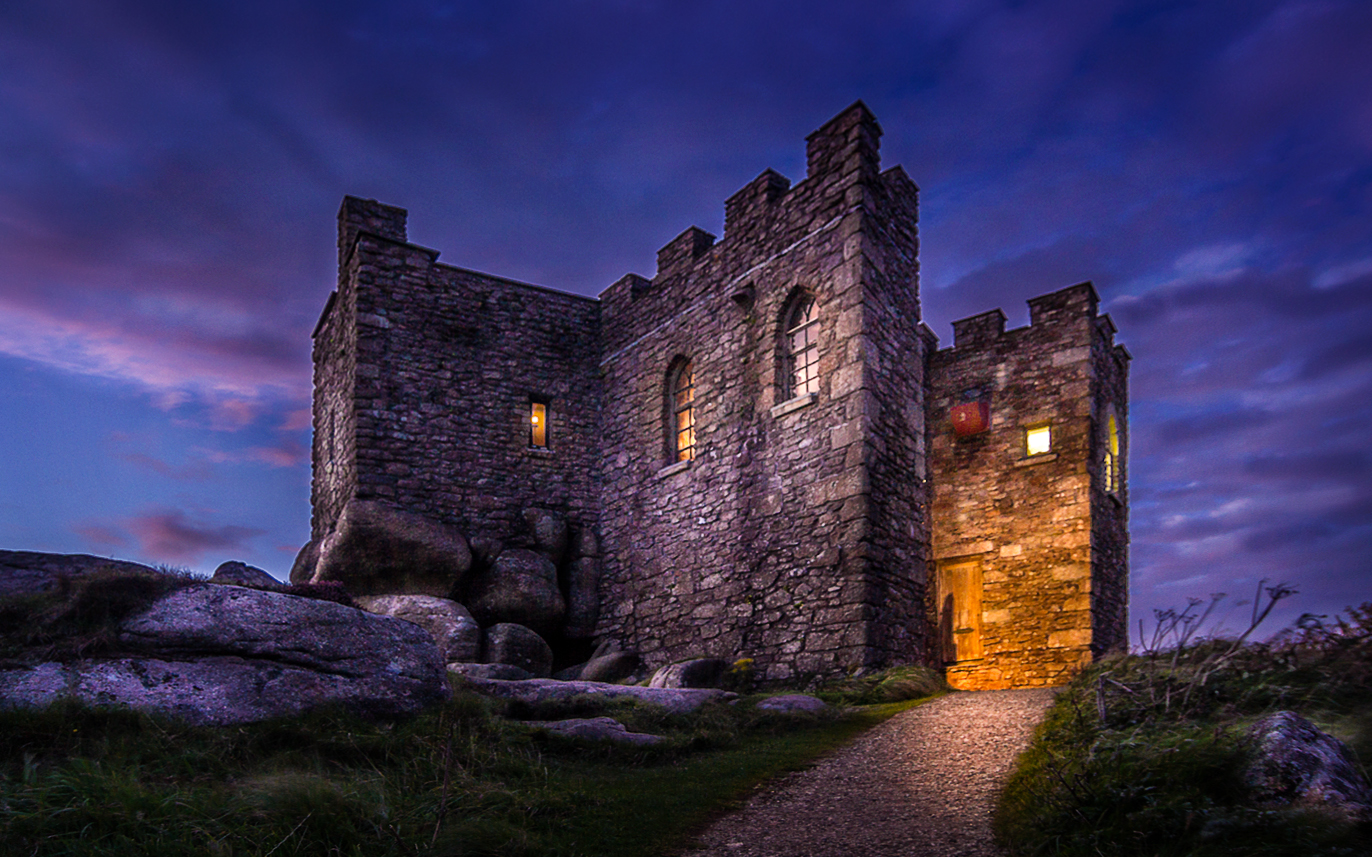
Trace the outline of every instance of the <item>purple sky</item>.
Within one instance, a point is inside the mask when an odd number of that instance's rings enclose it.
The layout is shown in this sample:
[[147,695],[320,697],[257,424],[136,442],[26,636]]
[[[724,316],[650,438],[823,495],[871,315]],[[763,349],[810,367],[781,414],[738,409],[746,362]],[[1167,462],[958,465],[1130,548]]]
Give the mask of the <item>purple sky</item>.
[[692,223],[719,235],[725,198],[768,166],[798,181],[804,174],[804,136],[859,97],[883,123],[883,163],[902,165],[922,188],[922,260],[925,318],[947,345],[951,320],[1001,305],[1015,326],[1028,322],[1024,299],[1091,278],[1132,354],[1133,616],[1221,591],[1245,599],[1263,576],[1299,588],[1276,621],[1372,599],[1372,4],[1365,2],[809,2],[344,2],[7,0],[0,13],[0,548],[103,554],[206,570],[234,557],[284,576],[308,531],[309,334],[334,281],[334,215],[345,192],[408,207],[411,240],[442,251],[445,262],[592,295],[629,270],[651,276],[657,249]]

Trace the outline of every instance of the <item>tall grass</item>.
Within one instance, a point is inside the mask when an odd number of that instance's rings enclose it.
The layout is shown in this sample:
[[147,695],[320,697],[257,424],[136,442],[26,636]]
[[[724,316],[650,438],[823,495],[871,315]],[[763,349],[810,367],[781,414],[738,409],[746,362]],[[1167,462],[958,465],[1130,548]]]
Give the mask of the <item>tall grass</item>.
[[1207,638],[1181,613],[1162,613],[1159,624],[1184,616],[1141,654],[1112,658],[1086,671],[1060,694],[1002,796],[995,821],[998,837],[1018,855],[1255,855],[1372,855],[1372,831],[1325,812],[1255,804],[1241,783],[1247,755],[1244,733],[1256,718],[1279,709],[1296,710],[1347,740],[1364,762],[1372,758],[1372,603],[1351,609],[1331,623],[1310,616],[1269,642],[1251,642],[1251,632],[1285,591],[1277,587],[1255,611],[1249,631],[1236,639]]

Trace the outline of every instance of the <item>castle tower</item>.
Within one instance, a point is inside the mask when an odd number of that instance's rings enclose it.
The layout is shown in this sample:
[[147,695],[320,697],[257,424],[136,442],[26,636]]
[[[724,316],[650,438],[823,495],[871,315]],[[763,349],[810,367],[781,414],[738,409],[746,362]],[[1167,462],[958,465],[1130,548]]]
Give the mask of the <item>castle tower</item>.
[[772,679],[924,659],[927,647],[924,613],[927,534],[923,388],[927,332],[921,329],[918,285],[917,188],[900,167],[880,171],[880,127],[860,101],[808,137],[806,178],[795,185],[769,169],[727,200],[722,240],[691,227],[658,252],[658,270],[651,280],[630,274],[602,293],[604,412],[601,529],[606,560],[602,630],[658,663],[694,656],[752,656]]
[[937,657],[955,688],[976,689],[1057,685],[1101,653],[1126,647],[1128,582],[1127,393],[1129,353],[1114,341],[1115,328],[1107,315],[1097,315],[1098,298],[1091,284],[1085,283],[1029,300],[1030,326],[1006,332],[1004,315],[998,309],[954,323],[954,345],[933,354],[930,375],[931,477],[933,481],[931,617],[938,634]]

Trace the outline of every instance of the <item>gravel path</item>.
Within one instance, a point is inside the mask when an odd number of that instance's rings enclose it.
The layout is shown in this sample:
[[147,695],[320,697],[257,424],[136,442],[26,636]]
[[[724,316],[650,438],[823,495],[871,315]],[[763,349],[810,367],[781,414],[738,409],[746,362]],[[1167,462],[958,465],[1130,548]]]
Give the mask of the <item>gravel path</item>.
[[812,769],[785,776],[750,800],[746,807],[719,820],[700,837],[696,848],[685,857],[916,857],[1001,857],[991,838],[990,823],[996,792],[1053,698],[1053,689],[953,693],[890,719]]

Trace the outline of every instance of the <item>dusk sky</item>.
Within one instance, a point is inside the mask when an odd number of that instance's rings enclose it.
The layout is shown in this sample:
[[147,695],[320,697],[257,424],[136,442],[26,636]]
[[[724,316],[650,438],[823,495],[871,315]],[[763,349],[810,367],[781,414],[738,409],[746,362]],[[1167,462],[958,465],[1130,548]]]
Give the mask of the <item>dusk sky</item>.
[[1261,577],[1297,587],[1270,630],[1304,612],[1331,614],[1372,596],[1372,2],[833,2],[270,2],[5,0],[0,14],[0,548],[97,554],[206,571],[235,558],[284,576],[309,533],[310,332],[335,281],[335,214],[345,193],[409,208],[410,238],[452,264],[592,296],[629,271],[652,276],[657,249],[691,224],[721,235],[724,199],[768,166],[797,181],[805,176],[804,136],[860,97],[883,125],[883,166],[901,164],[920,187],[924,318],[948,346],[952,320],[1002,306],[1014,327],[1027,323],[1026,298],[1091,279],[1131,353],[1132,621],[1216,591],[1247,599]]

